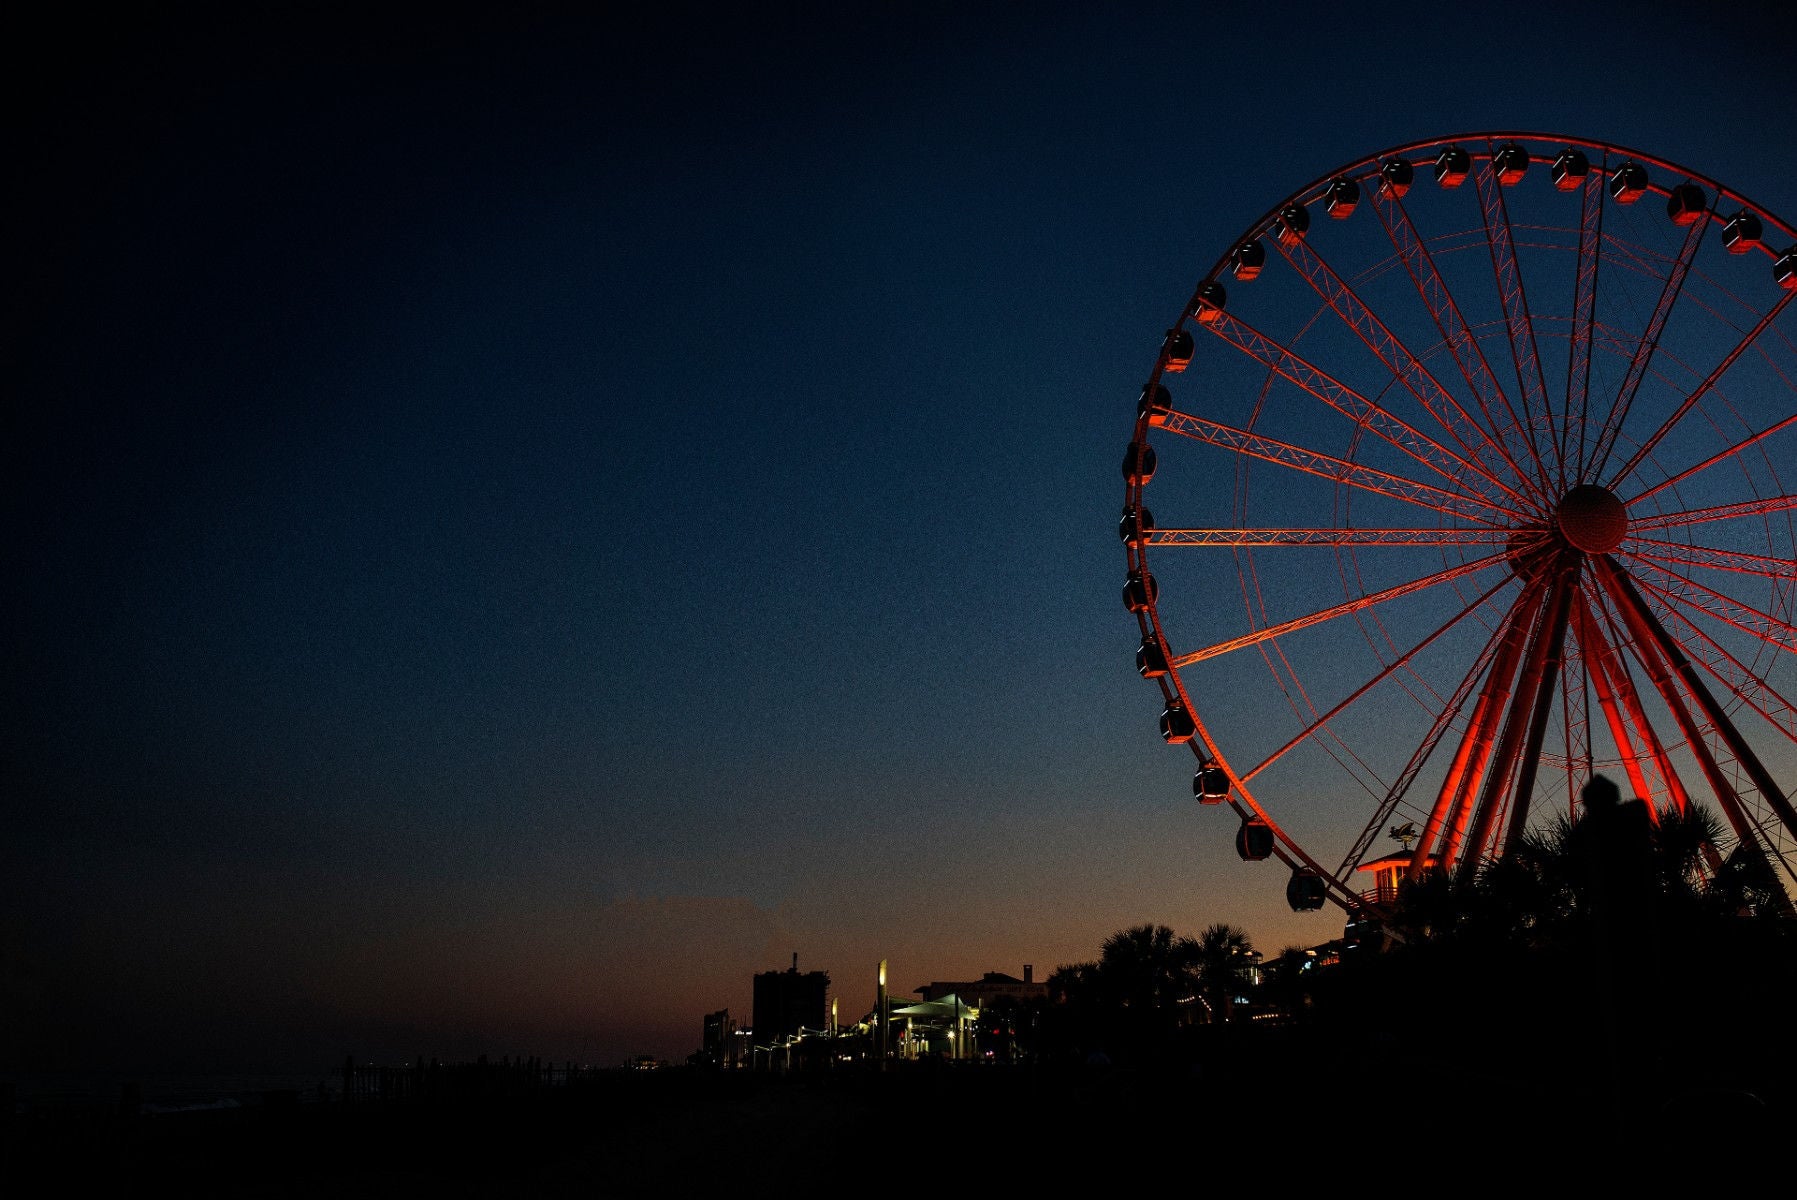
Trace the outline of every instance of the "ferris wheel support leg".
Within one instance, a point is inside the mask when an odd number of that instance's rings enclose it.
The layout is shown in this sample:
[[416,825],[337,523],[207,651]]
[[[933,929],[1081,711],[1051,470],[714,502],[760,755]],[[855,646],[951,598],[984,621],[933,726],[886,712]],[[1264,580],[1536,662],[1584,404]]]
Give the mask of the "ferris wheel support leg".
[[[1503,636],[1504,624],[1500,621],[1449,699],[1437,714],[1426,734],[1346,855],[1337,871],[1338,878],[1351,878],[1374,839],[1408,791],[1415,778],[1437,747],[1453,721],[1460,715],[1489,667]],[[1488,592],[1465,611],[1465,615],[1487,600],[1492,593]]]
[[1510,697],[1501,735],[1490,761],[1471,820],[1470,829],[1460,847],[1460,868],[1462,875],[1470,879],[1484,861],[1501,804],[1516,773],[1524,740],[1534,727],[1533,711],[1552,645],[1556,625],[1563,636],[1564,593],[1567,583],[1564,565],[1557,563],[1549,580],[1547,592],[1529,638],[1517,687]]
[[1553,695],[1564,666],[1565,641],[1572,601],[1578,586],[1579,560],[1570,555],[1554,585],[1548,618],[1549,630],[1545,653],[1541,663],[1528,731],[1518,768],[1504,844],[1508,845],[1523,832],[1528,818],[1545,732],[1552,706]]
[[[1686,729],[1691,749],[1737,835],[1739,845],[1760,862],[1769,875],[1775,875],[1773,864],[1777,863],[1793,880],[1797,880],[1797,871],[1747,808],[1733,784],[1724,773],[1703,733],[1686,707],[1670,671],[1661,661],[1655,647],[1637,642],[1636,648],[1657,688],[1665,699],[1682,729]],[[1797,913],[1787,892],[1780,892],[1780,907],[1786,917],[1797,918]]]
[[1637,635],[1652,642],[1677,674],[1729,750],[1735,757],[1788,832],[1797,837],[1797,812],[1760,760],[1715,700],[1696,669],[1654,614],[1631,581],[1610,556],[1604,555],[1597,564],[1606,585],[1618,599],[1626,619],[1637,628]]
[[1533,580],[1523,590],[1511,608],[1500,645],[1453,760],[1443,782],[1407,872],[1408,879],[1418,879],[1426,867],[1431,847],[1438,847],[1435,859],[1444,872],[1451,874],[1453,858],[1464,829],[1464,797],[1482,774],[1490,754],[1495,723],[1514,678],[1524,638],[1545,593],[1545,587]]
[[1590,718],[1590,686],[1579,648],[1580,662],[1576,671],[1571,665],[1570,654],[1560,677],[1563,746],[1565,750],[1565,783],[1569,818],[1576,812],[1576,801],[1591,773]]
[[1586,673],[1597,693],[1599,704],[1628,776],[1634,796],[1651,797],[1652,792],[1640,763],[1640,755],[1624,721],[1609,676],[1608,646],[1604,643],[1582,595],[1573,606],[1574,631],[1587,665]]
[[1610,682],[1629,727],[1648,753],[1677,812],[1683,814],[1690,809],[1691,799],[1662,741],[1648,718],[1619,648],[1625,640],[1606,611],[1601,614],[1602,626],[1597,625],[1599,609],[1593,608],[1594,628],[1602,634],[1603,629],[1608,629],[1610,657],[1607,661]]
[[1692,716],[1650,630],[1639,621],[1638,614],[1628,605],[1626,597],[1616,585],[1614,577],[1600,560],[1596,565],[1597,571],[1633,636],[1635,653],[1654,687],[1666,704],[1736,835],[1745,844],[1754,843],[1754,833],[1732,783],[1722,771],[1711,752],[1703,731]]

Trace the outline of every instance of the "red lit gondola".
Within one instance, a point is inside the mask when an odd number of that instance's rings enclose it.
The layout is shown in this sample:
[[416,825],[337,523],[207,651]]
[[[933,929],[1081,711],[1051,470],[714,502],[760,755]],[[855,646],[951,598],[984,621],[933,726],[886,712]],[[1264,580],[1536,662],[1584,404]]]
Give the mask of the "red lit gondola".
[[1612,173],[1609,184],[1610,195],[1615,202],[1622,205],[1634,204],[1648,188],[1648,176],[1645,169],[1631,160],[1626,160]]
[[1471,169],[1470,155],[1463,149],[1457,146],[1450,146],[1441,151],[1434,164],[1434,176],[1437,183],[1444,188],[1457,188],[1463,183]]
[[1304,238],[1309,228],[1309,219],[1308,210],[1300,205],[1293,204],[1281,208],[1274,221],[1272,231],[1276,240],[1283,246],[1292,246]]
[[1321,876],[1310,868],[1301,868],[1293,871],[1286,889],[1286,898],[1291,909],[1296,912],[1315,911],[1322,908],[1327,897],[1327,887]]
[[1197,291],[1192,314],[1202,325],[1215,322],[1227,306],[1227,292],[1220,283],[1211,280],[1201,285]]
[[1136,664],[1138,672],[1143,678],[1158,678],[1168,674],[1168,665],[1165,650],[1159,640],[1150,635],[1143,638],[1136,654]]
[[1177,373],[1184,371],[1191,361],[1194,347],[1193,338],[1188,331],[1181,329],[1168,330],[1164,338],[1162,348],[1162,363],[1164,372]]
[[1667,209],[1668,217],[1675,225],[1688,226],[1702,219],[1707,211],[1707,201],[1702,189],[1694,184],[1687,182],[1672,189],[1668,198]]
[[1236,246],[1231,255],[1233,277],[1244,282],[1251,281],[1259,276],[1264,267],[1266,257],[1265,248],[1258,239],[1251,239]]
[[1140,541],[1144,535],[1153,529],[1153,515],[1146,507],[1129,507],[1124,509],[1119,524],[1120,538],[1126,543],[1134,543]]
[[1248,818],[1241,823],[1235,842],[1239,857],[1245,861],[1261,861],[1271,856],[1274,844],[1274,836],[1271,828],[1265,821],[1258,818]]
[[1492,168],[1499,183],[1506,187],[1514,185],[1523,177],[1529,164],[1529,154],[1515,143],[1511,142],[1499,147],[1492,160]]
[[1145,386],[1138,401],[1138,418],[1145,416],[1150,426],[1163,426],[1171,409],[1171,398],[1168,389],[1164,385],[1156,384],[1151,387]]
[[1587,156],[1579,150],[1567,148],[1556,157],[1550,168],[1550,179],[1556,189],[1562,191],[1574,191],[1582,186],[1589,175],[1590,165]]
[[1140,612],[1152,607],[1158,594],[1158,587],[1152,574],[1144,572],[1131,572],[1128,576],[1123,592],[1123,598],[1126,608],[1131,612]]
[[1760,220],[1756,214],[1743,209],[1725,223],[1723,231],[1723,244],[1731,254],[1744,254],[1756,248],[1762,243],[1763,228]]
[[1379,170],[1381,194],[1400,199],[1408,193],[1414,178],[1414,170],[1410,161],[1400,158],[1389,158],[1382,162]]
[[1156,468],[1156,455],[1153,447],[1145,443],[1132,441],[1126,449],[1126,454],[1122,464],[1122,475],[1130,485],[1145,484],[1151,480]]
[[1159,722],[1161,735],[1168,744],[1183,744],[1191,741],[1196,732],[1195,722],[1183,704],[1176,699],[1164,709]]

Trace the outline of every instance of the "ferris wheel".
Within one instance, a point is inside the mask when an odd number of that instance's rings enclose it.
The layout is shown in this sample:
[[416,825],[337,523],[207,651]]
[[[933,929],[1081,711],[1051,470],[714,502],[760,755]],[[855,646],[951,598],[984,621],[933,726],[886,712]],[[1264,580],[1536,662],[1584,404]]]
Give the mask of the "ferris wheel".
[[[1218,257],[1165,337],[1140,399],[1124,461],[1125,604],[1141,626],[1136,668],[1162,691],[1161,737],[1196,754],[1195,797],[1236,811],[1240,856],[1284,862],[1291,907],[1379,911],[1404,877],[1477,869],[1545,813],[1572,812],[1591,773],[1604,772],[1656,808],[1704,803],[1724,817],[1733,841],[1797,891],[1797,488],[1797,230],[1719,182],[1646,154],[1599,141],[1522,132],[1472,134],[1396,147],[1332,171],[1281,199]],[[1405,848],[1380,854],[1385,829]]]

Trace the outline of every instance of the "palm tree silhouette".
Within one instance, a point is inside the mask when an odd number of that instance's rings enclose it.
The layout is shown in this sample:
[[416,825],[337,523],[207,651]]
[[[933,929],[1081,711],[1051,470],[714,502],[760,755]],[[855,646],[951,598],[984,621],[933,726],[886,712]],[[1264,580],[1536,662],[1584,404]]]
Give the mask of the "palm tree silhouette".
[[1252,961],[1252,945],[1245,931],[1225,923],[1215,923],[1203,930],[1195,941],[1195,971],[1198,994],[1206,1001],[1211,1022],[1229,1020],[1235,998],[1245,990]]
[[1112,1001],[1140,1013],[1176,1014],[1180,1004],[1195,995],[1197,946],[1191,938],[1178,935],[1164,925],[1145,924],[1117,932],[1104,941],[1097,971]]

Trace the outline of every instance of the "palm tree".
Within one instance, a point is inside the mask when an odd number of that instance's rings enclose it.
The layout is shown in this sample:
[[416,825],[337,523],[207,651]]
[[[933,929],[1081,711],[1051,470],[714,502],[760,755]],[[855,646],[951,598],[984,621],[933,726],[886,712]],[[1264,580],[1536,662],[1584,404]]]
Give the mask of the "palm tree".
[[1167,926],[1145,924],[1114,933],[1103,944],[1098,972],[1112,1001],[1140,1012],[1175,1013],[1179,1004],[1193,995],[1196,946],[1190,938],[1177,935]]
[[1205,1000],[1211,1021],[1228,1021],[1235,997],[1245,989],[1252,964],[1252,947],[1248,936],[1242,929],[1223,923],[1215,923],[1204,929],[1195,941],[1195,971],[1198,994]]
[[1682,812],[1669,803],[1660,810],[1653,833],[1655,875],[1659,891],[1668,897],[1695,898],[1705,892],[1723,862],[1716,848],[1724,835],[1723,823],[1712,810],[1693,803]]
[[1047,978],[1049,1004],[1043,1013],[1045,1040],[1050,1053],[1079,1060],[1101,1049],[1106,1041],[1105,1000],[1096,961],[1059,965]]

